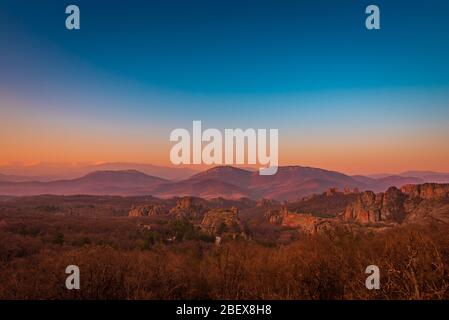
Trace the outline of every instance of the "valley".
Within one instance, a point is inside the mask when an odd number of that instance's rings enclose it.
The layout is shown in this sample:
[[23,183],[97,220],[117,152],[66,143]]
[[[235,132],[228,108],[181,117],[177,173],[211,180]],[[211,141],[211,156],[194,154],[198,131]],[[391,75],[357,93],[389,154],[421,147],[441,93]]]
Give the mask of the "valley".
[[[323,192],[288,201],[263,198],[256,200],[248,198],[228,199],[222,197],[205,199],[191,196],[164,198],[149,196],[77,195],[4,196],[0,198],[0,298],[5,299],[448,299],[449,249],[449,184],[429,184],[390,187],[386,192],[329,189]],[[68,291],[63,287],[65,266],[73,264],[81,268],[82,290]],[[372,264],[378,265],[382,273],[382,285],[380,290],[369,291],[364,287],[365,267]]]

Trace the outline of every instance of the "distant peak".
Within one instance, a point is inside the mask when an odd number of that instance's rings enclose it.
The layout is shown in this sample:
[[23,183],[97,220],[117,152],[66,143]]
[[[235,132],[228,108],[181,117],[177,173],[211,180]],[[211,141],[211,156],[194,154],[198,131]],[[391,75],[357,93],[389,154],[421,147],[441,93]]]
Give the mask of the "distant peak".
[[226,166],[217,166],[207,170],[208,171],[248,171],[248,170],[232,166],[228,165],[224,165]]
[[94,171],[85,175],[84,178],[111,178],[115,177],[119,178],[119,177],[123,178],[127,177],[129,178],[150,179],[155,179],[166,180],[164,179],[159,177],[146,174],[137,170],[131,169],[129,170],[100,170]]
[[212,173],[219,172],[245,172],[250,173],[251,171],[244,169],[231,166],[218,166],[211,168],[204,171],[198,174]]
[[103,175],[126,174],[130,174],[143,175],[147,175],[139,171],[131,169],[128,170],[100,170],[94,171],[86,175],[86,176]]

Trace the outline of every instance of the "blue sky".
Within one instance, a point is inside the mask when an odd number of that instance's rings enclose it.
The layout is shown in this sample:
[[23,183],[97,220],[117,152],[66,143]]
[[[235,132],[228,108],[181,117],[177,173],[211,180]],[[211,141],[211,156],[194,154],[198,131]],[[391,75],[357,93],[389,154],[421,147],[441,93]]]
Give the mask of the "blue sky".
[[[267,1],[261,0],[169,1],[42,1],[2,0],[0,4],[0,72],[0,106],[6,115],[24,124],[32,119],[41,120],[40,126],[53,127],[56,134],[63,123],[68,128],[83,127],[93,135],[98,134],[106,139],[111,128],[120,127],[123,134],[134,138],[146,130],[162,141],[171,129],[191,124],[192,120],[200,119],[215,127],[280,127],[288,137],[286,144],[291,148],[291,141],[296,134],[316,141],[365,135],[375,130],[388,136],[437,128],[438,139],[446,138],[449,114],[449,2],[444,0],[416,1],[395,0],[383,1],[344,0],[340,1]],[[81,31],[65,30],[65,6],[76,3],[81,9]],[[381,30],[369,31],[365,28],[365,7],[370,4],[379,5],[381,12]]]
[[364,23],[365,17],[364,8],[373,1],[322,1],[234,1],[76,1],[81,10],[82,26],[81,31],[69,32],[64,28],[65,15],[64,10],[69,1],[39,1],[3,0],[1,4],[2,66],[7,72],[17,73],[17,64],[34,57],[33,61],[26,62],[31,68],[19,71],[28,76],[48,68],[56,79],[59,72],[68,71],[78,63],[91,72],[111,74],[124,81],[133,81],[152,90],[168,90],[207,95],[238,94],[278,94],[343,89],[447,86],[449,82],[449,18],[449,3],[443,0],[423,1],[376,1],[381,10],[381,31],[366,31]]

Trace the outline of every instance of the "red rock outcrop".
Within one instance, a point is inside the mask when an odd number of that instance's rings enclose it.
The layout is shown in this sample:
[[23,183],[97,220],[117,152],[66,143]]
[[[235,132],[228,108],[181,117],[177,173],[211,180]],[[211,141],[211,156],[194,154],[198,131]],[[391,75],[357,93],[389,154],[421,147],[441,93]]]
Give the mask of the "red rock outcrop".
[[256,206],[259,207],[271,207],[279,204],[278,203],[278,202],[272,199],[270,199],[262,198],[256,202]]
[[172,214],[179,218],[196,219],[201,219],[204,215],[204,214],[208,209],[201,203],[201,199],[196,198],[192,197],[183,197],[177,201],[177,205],[170,210],[170,214]]
[[426,183],[421,185],[406,185],[401,188],[402,193],[407,195],[412,198],[429,199],[440,199],[445,198],[449,196],[449,184]]
[[281,214],[279,210],[268,210],[265,214],[265,219],[272,224],[278,224],[278,225],[282,224],[283,219],[283,215]]
[[339,192],[338,189],[339,188],[334,187],[332,188],[327,189],[325,193],[326,193],[327,196],[332,196]]
[[229,210],[227,209],[213,209],[207,212],[206,213],[201,223],[201,227],[208,233],[217,235],[230,234],[232,235],[243,234],[243,227],[240,220],[238,216],[238,209],[234,207]]
[[344,220],[353,220],[364,223],[380,221],[380,200],[376,199],[376,195],[371,191],[367,191],[360,194],[357,198],[355,202],[347,206],[344,213]]
[[400,190],[395,187],[391,187],[384,193],[375,194],[371,191],[362,192],[358,195],[356,200],[351,204],[347,206],[342,216],[345,221],[354,221],[362,223],[389,222],[401,223],[418,208],[423,201],[431,201],[445,199],[449,198],[449,184],[431,184],[429,183],[420,185],[409,185],[403,186]]
[[283,206],[280,211],[276,211],[272,210],[266,213],[265,218],[271,223],[280,225],[284,227],[293,228],[298,229],[305,233],[310,234],[315,234],[318,232],[332,228],[332,219],[321,218],[305,213],[295,213],[289,212],[287,208]]
[[128,214],[129,217],[137,217],[148,216],[159,215],[168,213],[168,210],[164,207],[166,206],[158,205],[141,205],[131,209]]

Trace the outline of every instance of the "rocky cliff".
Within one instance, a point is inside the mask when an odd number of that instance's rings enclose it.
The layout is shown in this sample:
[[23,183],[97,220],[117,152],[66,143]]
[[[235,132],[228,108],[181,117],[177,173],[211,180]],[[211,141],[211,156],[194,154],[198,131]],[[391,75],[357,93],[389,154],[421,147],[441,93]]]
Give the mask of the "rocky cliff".
[[449,184],[426,183],[419,185],[406,185],[401,188],[401,192],[405,194],[409,197],[412,198],[429,199],[433,200],[442,199],[449,197]]
[[230,234],[232,235],[243,234],[243,227],[240,220],[238,216],[238,209],[234,207],[229,210],[227,209],[213,209],[207,212],[206,213],[201,223],[201,227],[207,232],[211,234],[217,235]]
[[[432,217],[435,218],[436,211],[449,204],[449,184],[434,184],[428,183],[420,185],[407,185],[399,189],[395,187],[390,187],[386,192],[376,194],[370,191],[363,192],[358,195],[355,201],[346,207],[342,216],[345,221],[353,221],[361,223],[367,223],[388,222],[399,223],[406,222],[412,219],[416,219],[420,216]],[[449,215],[449,210],[446,215]]]
[[204,200],[198,198],[186,196],[178,200],[176,206],[170,210],[170,213],[178,218],[197,219],[201,219],[204,215],[204,213],[209,209],[203,204]]
[[309,213],[295,213],[289,212],[286,206],[283,206],[280,211],[272,210],[268,211],[265,215],[265,217],[270,223],[280,225],[284,227],[299,229],[301,231],[307,234],[315,234],[322,231],[330,229],[335,221],[331,219],[317,217]]

